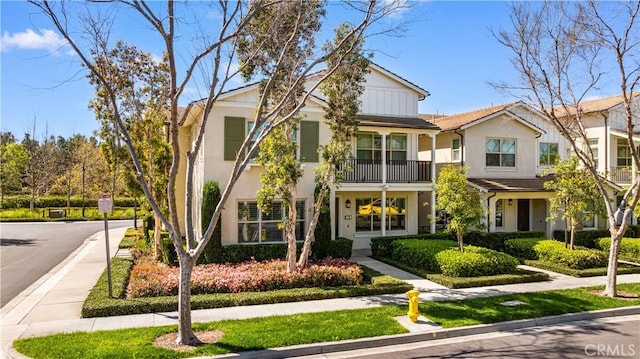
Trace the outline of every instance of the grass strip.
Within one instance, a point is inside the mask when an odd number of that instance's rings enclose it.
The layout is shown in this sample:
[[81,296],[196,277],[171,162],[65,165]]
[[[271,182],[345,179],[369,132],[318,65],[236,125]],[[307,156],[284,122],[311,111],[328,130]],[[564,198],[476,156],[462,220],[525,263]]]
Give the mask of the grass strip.
[[[264,292],[224,293],[191,295],[192,309],[204,309],[262,304],[267,304],[337,298],[397,293],[403,293],[414,288],[410,284],[363,266],[365,280],[370,283],[357,286],[350,286],[323,288],[304,288],[277,290]],[[82,311],[82,318],[95,317],[177,311],[178,305],[178,296],[172,296],[126,299],[126,288],[133,261],[128,259],[114,258],[112,262],[113,298],[108,298],[108,284],[106,270],[101,276],[83,304]]]
[[[607,274],[607,267],[584,269],[582,270],[574,269],[555,263],[551,263],[542,261],[526,260],[524,264],[534,267],[554,272],[576,277],[584,277],[603,276]],[[618,267],[617,274],[627,274],[640,273],[640,267],[634,266],[633,265],[619,264]]]
[[544,273],[523,270],[519,270],[515,273],[490,276],[466,277],[452,277],[441,274],[428,272],[414,267],[408,266],[400,262],[384,257],[375,257],[375,259],[416,275],[427,279],[451,289],[476,287],[494,285],[499,285],[519,283],[524,283],[544,281],[549,279],[548,275]]
[[[406,314],[406,306],[391,305],[374,308],[237,320],[232,320],[193,325],[195,330],[221,330],[224,334],[219,343],[201,346],[194,352],[187,353],[153,347],[155,337],[178,330],[175,326],[127,329],[96,332],[79,332],[16,340],[13,345],[19,352],[33,358],[127,358],[140,357],[167,358],[190,357],[256,350],[285,346],[399,334],[407,331],[392,318]],[[420,312],[433,321],[446,328],[524,319],[594,310],[640,305],[640,299],[633,300],[603,297],[593,291],[603,291],[603,286],[507,295],[451,301],[420,303]],[[640,283],[618,285],[618,290],[640,294]],[[508,308],[500,303],[511,300],[521,300],[524,304]]]

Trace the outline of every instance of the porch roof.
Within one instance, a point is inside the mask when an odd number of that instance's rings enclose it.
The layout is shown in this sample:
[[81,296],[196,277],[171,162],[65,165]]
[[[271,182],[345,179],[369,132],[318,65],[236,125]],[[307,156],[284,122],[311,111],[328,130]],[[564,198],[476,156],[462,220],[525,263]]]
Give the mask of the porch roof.
[[359,125],[362,126],[385,127],[398,128],[404,128],[426,130],[439,130],[439,127],[425,120],[418,117],[408,117],[386,116],[364,115],[358,115]]
[[544,188],[544,183],[552,179],[552,176],[548,176],[531,178],[468,178],[469,182],[476,187],[478,187],[487,192],[553,192]]

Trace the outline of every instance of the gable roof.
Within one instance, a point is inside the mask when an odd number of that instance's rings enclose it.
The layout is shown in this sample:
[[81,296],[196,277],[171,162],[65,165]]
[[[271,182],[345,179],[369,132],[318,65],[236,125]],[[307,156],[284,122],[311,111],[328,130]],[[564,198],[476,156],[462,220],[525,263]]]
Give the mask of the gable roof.
[[540,133],[546,133],[546,131],[517,115],[509,110],[511,107],[517,105],[528,106],[521,101],[517,101],[471,111],[455,115],[442,117],[434,119],[434,124],[444,131],[463,129],[476,125],[501,114],[506,114],[512,117],[524,125]]
[[385,68],[370,61],[369,67],[385,75],[406,86],[412,89],[417,92],[418,92],[419,96],[419,100],[422,100],[431,94],[415,84],[404,78],[390,71]]
[[[582,114],[587,114],[591,113],[607,111],[616,106],[623,103],[623,98],[621,94],[617,95],[603,98],[580,102],[579,107]],[[571,105],[568,106],[568,111],[560,107],[556,107],[554,110],[562,117],[569,115],[574,116],[577,112],[578,107]],[[631,95],[632,98],[636,96],[640,95],[639,92]]]

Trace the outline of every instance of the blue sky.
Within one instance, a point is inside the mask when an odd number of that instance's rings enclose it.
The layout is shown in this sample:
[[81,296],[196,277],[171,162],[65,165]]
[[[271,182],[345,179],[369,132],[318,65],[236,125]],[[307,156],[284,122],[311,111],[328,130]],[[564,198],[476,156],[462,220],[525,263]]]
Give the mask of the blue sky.
[[[453,114],[515,100],[490,87],[489,81],[517,81],[508,58],[510,54],[491,35],[490,29],[505,29],[509,27],[507,2],[469,2],[431,1],[413,3],[413,9],[395,16],[412,21],[408,30],[402,37],[376,36],[365,45],[374,52],[374,62],[407,79],[430,92],[431,96],[420,103],[420,113]],[[66,49],[58,50],[63,43],[48,20],[33,5],[14,1],[0,1],[2,46],[1,51],[1,131],[11,131],[20,139],[26,131],[30,132],[35,118],[37,138],[41,138],[45,133],[67,137],[75,133],[90,135],[97,127],[97,122],[87,106],[93,94],[78,61]],[[112,40],[121,38],[141,44],[144,50],[154,53],[158,50],[145,27],[125,13],[119,13]],[[335,20],[329,7],[327,25]]]

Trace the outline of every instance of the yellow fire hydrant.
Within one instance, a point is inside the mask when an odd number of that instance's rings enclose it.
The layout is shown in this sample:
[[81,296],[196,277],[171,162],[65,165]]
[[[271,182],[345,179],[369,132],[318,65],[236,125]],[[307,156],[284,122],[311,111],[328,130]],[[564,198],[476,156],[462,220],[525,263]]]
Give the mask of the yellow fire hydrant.
[[411,321],[415,323],[417,322],[419,314],[418,307],[419,301],[418,297],[420,292],[414,289],[409,291],[408,290],[405,294],[409,297],[409,309],[407,313]]

